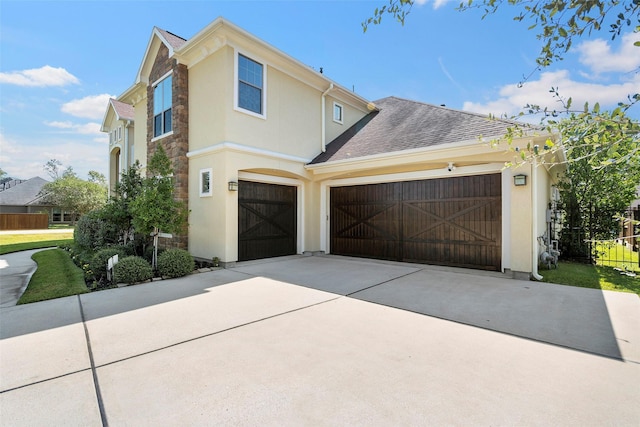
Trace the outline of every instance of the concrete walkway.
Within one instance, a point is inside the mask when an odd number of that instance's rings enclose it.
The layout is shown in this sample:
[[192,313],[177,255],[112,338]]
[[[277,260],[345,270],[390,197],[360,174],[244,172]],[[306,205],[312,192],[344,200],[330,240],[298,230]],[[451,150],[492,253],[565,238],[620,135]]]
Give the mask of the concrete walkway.
[[[640,374],[639,351],[640,299],[635,295],[516,281],[489,274],[328,256],[324,257],[294,257],[240,264],[236,268],[8,308],[0,309],[0,424],[5,425],[320,425],[601,425],[636,426],[640,417]],[[597,347],[575,350],[590,327]],[[608,328],[595,325],[608,319]]]
[[36,249],[0,255],[0,308],[3,308],[15,306],[28,284],[31,277],[37,268],[37,263],[31,259],[33,254],[44,249]]

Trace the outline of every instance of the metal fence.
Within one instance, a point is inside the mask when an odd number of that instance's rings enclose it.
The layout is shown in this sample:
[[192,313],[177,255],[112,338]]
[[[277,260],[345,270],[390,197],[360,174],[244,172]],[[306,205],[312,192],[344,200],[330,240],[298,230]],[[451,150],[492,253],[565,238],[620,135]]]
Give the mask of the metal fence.
[[640,272],[640,258],[639,254],[640,234],[640,207],[628,210],[620,221],[620,232],[618,238],[607,240],[590,242],[591,253],[596,265],[613,267],[625,271]]

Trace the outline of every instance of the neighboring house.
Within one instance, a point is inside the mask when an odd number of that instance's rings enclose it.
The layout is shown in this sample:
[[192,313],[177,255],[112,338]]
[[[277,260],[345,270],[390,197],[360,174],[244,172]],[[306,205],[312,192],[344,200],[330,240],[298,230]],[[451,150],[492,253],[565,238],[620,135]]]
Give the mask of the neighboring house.
[[8,181],[0,185],[0,212],[4,214],[13,213],[47,213],[49,216],[49,222],[54,224],[67,223],[72,222],[72,213],[64,211],[57,207],[47,203],[41,191],[44,185],[50,182],[40,177],[35,177],[27,180],[14,180]]
[[[189,40],[154,27],[133,86],[109,104],[102,129],[110,134],[110,184],[116,183],[123,168],[136,159],[144,166],[160,143],[173,161],[176,198],[187,202],[190,210],[188,235],[171,239],[171,245],[185,247],[198,259],[217,257],[226,265],[239,261],[287,255],[320,252],[388,260],[427,263],[513,272],[517,277],[536,275],[539,252],[538,239],[547,229],[546,210],[555,192],[552,187],[562,170],[560,166],[524,164],[513,170],[504,164],[517,157],[504,143],[496,147],[490,141],[503,136],[512,123],[452,109],[391,97],[371,102],[220,17]],[[544,146],[548,138],[557,143],[558,135],[532,134],[514,141],[512,146]],[[133,129],[123,140],[112,135],[121,129]],[[526,175],[526,185],[514,185],[514,175]]]
[[109,175],[110,179],[109,192],[113,191],[116,183],[121,171],[131,166],[135,161],[135,147],[133,135],[133,130],[135,115],[133,106],[110,98],[108,107],[103,120],[101,131],[109,134],[109,150],[110,154],[109,163]]

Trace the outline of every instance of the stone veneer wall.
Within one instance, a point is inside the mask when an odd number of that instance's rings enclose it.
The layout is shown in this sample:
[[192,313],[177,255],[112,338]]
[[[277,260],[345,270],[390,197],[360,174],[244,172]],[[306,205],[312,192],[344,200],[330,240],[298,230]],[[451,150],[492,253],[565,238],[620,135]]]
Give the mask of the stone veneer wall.
[[[173,71],[172,78],[172,120],[173,134],[152,142],[153,136],[153,103],[154,89],[150,84],[147,88],[147,159],[151,158],[155,152],[157,144],[161,144],[171,160],[174,173],[175,187],[174,196],[176,200],[185,202],[188,206],[188,169],[189,165],[187,156],[188,148],[188,70],[184,64],[178,64],[176,60],[168,57],[169,51],[165,45],[161,45],[158,52],[149,77],[149,82],[153,83],[171,70]],[[160,239],[161,246],[168,248],[173,247],[188,249],[188,234],[186,229],[183,234],[174,234],[173,239]]]

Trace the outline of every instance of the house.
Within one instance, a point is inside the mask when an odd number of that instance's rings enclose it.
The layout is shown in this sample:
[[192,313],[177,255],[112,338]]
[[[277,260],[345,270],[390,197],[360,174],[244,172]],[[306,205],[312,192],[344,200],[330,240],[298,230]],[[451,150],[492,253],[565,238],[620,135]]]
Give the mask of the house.
[[49,216],[49,223],[54,224],[71,223],[74,215],[48,203],[41,191],[44,186],[48,181],[40,177],[34,177],[27,180],[10,180],[0,184],[0,212],[3,214],[20,214],[47,213]]
[[[418,262],[502,271],[521,277],[536,274],[540,250],[538,237],[545,236],[547,207],[555,194],[553,186],[562,170],[548,161],[539,164],[525,163],[514,169],[504,167],[517,156],[507,143],[489,143],[502,137],[513,123],[470,113],[394,97],[371,102],[221,17],[188,40],[154,27],[133,85],[109,104],[101,130],[110,134],[110,184],[116,183],[122,170],[137,159],[144,166],[160,143],[173,161],[176,199],[187,201],[190,211],[188,236],[175,236],[170,245],[187,248],[196,259],[218,257],[225,266],[244,260],[317,252],[400,261]],[[557,141],[557,135],[531,133],[513,141],[511,147],[545,147],[547,141]]]

